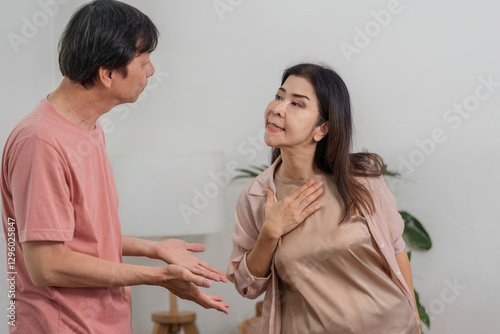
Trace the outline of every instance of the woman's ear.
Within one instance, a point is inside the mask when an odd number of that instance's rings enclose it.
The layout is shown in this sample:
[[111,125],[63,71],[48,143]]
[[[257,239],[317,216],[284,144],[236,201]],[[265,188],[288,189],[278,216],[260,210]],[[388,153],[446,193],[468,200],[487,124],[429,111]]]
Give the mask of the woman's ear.
[[313,137],[316,142],[318,142],[324,138],[327,135],[328,131],[328,121],[326,121],[320,125],[316,127],[314,137]]
[[102,84],[103,86],[107,88],[111,88],[112,85],[113,75],[114,74],[112,70],[106,69],[102,67],[100,67],[98,71],[98,79]]

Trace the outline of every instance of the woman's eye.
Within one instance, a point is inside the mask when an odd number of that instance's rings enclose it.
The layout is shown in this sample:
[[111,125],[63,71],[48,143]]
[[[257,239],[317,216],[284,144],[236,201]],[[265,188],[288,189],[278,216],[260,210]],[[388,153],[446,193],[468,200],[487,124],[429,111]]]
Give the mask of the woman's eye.
[[278,94],[276,94],[275,97],[276,100],[280,100],[283,98]]
[[304,105],[300,103],[296,102],[292,102],[292,105],[295,106],[302,108],[304,107]]

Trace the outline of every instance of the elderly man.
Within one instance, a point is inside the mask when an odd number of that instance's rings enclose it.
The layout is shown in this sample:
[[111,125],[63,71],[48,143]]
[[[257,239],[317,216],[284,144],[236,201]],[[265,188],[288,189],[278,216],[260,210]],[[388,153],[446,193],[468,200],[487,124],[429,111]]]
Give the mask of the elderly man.
[[[162,286],[182,298],[191,300],[207,308],[214,308],[227,314],[228,305],[220,297],[207,295],[197,287],[210,287],[210,280],[227,281],[222,272],[198,259],[190,251],[203,251],[205,246],[172,239],[157,242],[122,236],[118,214],[118,198],[105,147],[103,130],[97,119],[119,104],[135,102],[147,84],[147,80],[155,72],[149,56],[157,45],[158,35],[156,27],[147,16],[131,6],[113,0],[96,0],[83,6],[73,15],[60,40],[59,63],[64,78],[57,89],[41,100],[34,110],[17,124],[8,139],[3,153],[1,175],[2,218],[5,236],[15,252],[16,287],[15,296],[16,327],[10,326],[11,333],[131,333],[131,298],[129,286],[142,284]],[[165,261],[168,265],[161,267],[151,267],[123,264],[121,256],[144,256]]]

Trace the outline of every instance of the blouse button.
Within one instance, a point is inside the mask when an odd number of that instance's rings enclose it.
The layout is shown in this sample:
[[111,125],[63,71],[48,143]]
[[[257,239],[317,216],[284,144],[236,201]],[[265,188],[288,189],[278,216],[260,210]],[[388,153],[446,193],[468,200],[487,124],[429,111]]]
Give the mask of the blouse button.
[[385,244],[383,243],[381,243],[380,247],[382,250],[385,246]]
[[401,276],[401,272],[399,270],[397,273],[398,276]]

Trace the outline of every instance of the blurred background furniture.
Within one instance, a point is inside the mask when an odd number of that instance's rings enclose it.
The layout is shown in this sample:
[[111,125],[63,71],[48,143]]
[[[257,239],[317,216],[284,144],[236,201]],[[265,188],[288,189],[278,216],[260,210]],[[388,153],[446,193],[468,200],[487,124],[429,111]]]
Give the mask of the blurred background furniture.
[[180,333],[181,328],[183,329],[185,334],[200,334],[195,323],[196,316],[195,312],[187,311],[178,311],[177,302],[177,298],[174,294],[170,293],[170,311],[156,312],[152,314],[152,321],[155,323],[152,334],[176,334]]
[[239,325],[238,330],[238,334],[259,334],[260,332],[261,322],[261,318],[263,305],[263,301],[261,301],[256,304],[256,316],[245,320]]

